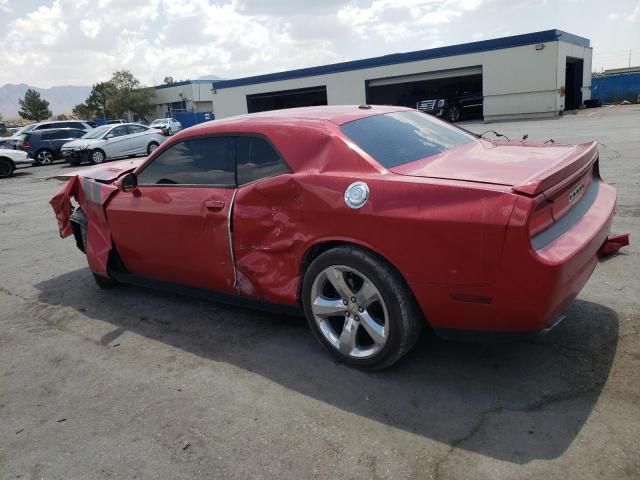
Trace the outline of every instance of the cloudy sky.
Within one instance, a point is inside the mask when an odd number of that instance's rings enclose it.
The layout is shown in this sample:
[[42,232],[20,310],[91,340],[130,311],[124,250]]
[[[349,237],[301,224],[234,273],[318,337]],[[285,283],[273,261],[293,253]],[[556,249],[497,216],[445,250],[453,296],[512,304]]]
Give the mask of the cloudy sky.
[[555,28],[590,38],[594,46],[594,69],[627,66],[630,49],[633,64],[640,65],[640,0],[265,0],[0,0],[0,83],[25,83],[41,87],[60,85],[89,85],[109,78],[112,71],[128,68],[146,84],[158,84],[168,75],[180,79],[216,75],[227,79],[400,52],[415,50]]

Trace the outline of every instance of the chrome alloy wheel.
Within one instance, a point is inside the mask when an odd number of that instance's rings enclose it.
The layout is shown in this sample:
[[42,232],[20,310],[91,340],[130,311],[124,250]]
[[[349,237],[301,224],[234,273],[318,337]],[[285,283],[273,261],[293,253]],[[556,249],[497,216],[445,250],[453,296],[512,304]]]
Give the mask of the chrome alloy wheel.
[[53,154],[50,152],[45,150],[40,152],[39,152],[36,158],[37,162],[41,165],[49,165],[53,163]]
[[388,310],[380,292],[373,282],[355,268],[342,265],[335,265],[322,270],[315,279],[311,288],[311,311],[321,333],[330,344],[341,353],[354,358],[363,359],[375,355],[385,346],[389,331],[389,319]]
[[91,155],[91,159],[94,163],[98,164],[103,162],[104,160],[104,154],[99,150],[94,150]]

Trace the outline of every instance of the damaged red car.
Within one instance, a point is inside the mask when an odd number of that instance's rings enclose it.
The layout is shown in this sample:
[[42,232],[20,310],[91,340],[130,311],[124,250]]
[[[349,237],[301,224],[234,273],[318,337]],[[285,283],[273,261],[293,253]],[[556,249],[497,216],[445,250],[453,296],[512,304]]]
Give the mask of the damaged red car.
[[305,108],[259,113],[205,123],[180,132],[143,160],[117,162],[62,176],[67,182],[51,202],[63,237],[74,235],[100,287],[110,287],[122,282],[281,311],[303,311],[316,338],[346,364],[370,369],[388,367],[410,350],[425,325],[444,335],[455,331],[519,333],[545,331],[556,325],[564,309],[589,279],[603,251],[612,252],[627,240],[607,239],[616,203],[616,191],[599,177],[597,143],[568,145],[486,140],[424,114],[404,108],[367,105]]

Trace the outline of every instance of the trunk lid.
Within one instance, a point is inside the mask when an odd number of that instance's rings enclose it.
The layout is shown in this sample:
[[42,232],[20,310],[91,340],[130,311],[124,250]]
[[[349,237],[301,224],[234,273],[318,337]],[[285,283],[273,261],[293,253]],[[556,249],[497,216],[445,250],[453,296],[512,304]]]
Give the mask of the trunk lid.
[[479,140],[445,152],[406,164],[389,169],[394,173],[402,175],[456,180],[510,186],[516,192],[530,196],[537,195],[588,169],[597,159],[597,142],[575,145],[564,145],[509,141],[493,141]]

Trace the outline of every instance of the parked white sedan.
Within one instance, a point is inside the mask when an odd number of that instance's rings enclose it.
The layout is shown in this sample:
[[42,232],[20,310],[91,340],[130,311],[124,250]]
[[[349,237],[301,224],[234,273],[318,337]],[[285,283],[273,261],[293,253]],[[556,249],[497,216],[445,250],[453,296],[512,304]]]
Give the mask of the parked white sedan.
[[179,132],[183,128],[180,122],[173,118],[161,118],[153,121],[150,126],[161,130],[168,136]]
[[12,175],[17,166],[31,165],[34,163],[34,159],[29,159],[26,151],[19,150],[0,148],[0,178],[8,177]]
[[84,161],[94,164],[98,164],[111,159],[142,154],[148,155],[166,139],[159,130],[135,123],[125,123],[127,124],[107,125],[97,127],[79,139],[64,144],[61,151],[66,161],[76,166]]

